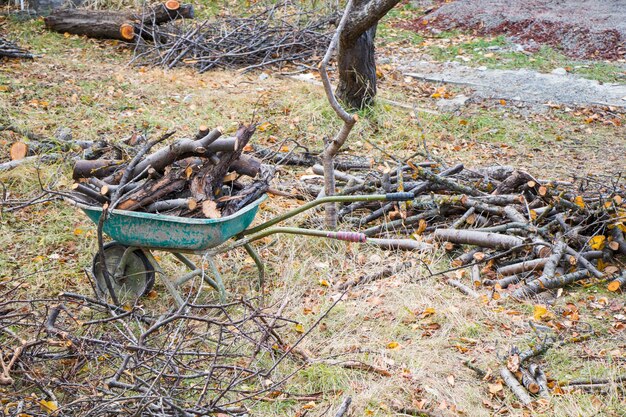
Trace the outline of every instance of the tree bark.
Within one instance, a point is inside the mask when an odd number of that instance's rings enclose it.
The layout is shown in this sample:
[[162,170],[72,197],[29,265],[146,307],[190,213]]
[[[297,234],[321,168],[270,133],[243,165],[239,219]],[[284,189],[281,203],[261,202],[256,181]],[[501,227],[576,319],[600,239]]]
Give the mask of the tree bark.
[[135,29],[134,24],[131,18],[127,13],[110,11],[104,13],[100,11],[90,10],[84,10],[69,9],[57,11],[44,19],[46,27],[50,30],[61,33],[67,33],[79,35],[83,35],[94,38],[109,39],[115,39],[125,41],[132,41],[135,37]]
[[355,0],[354,9],[346,23],[345,30],[340,35],[338,46],[338,60],[339,82],[336,92],[337,97],[350,107],[356,109],[362,109],[371,104],[376,94],[376,72],[374,42],[378,21],[401,0]]
[[347,39],[341,39],[339,43],[338,56],[339,83],[335,94],[349,107],[357,109],[361,109],[371,105],[377,92],[376,79],[375,49],[374,42],[377,26],[376,24],[359,36],[354,42]]

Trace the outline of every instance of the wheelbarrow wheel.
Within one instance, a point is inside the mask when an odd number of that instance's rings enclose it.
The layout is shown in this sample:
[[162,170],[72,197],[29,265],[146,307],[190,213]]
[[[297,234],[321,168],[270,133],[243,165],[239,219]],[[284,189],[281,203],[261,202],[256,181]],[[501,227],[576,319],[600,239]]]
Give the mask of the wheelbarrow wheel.
[[[116,242],[110,242],[104,246],[104,252],[107,269],[113,289],[119,301],[123,303],[133,301],[151,291],[154,284],[155,276],[154,268],[145,255],[140,249],[136,249],[127,254],[123,267],[119,266],[128,247]],[[92,270],[95,278],[97,288],[103,295],[108,296],[110,295],[101,265],[99,253],[94,254]]]

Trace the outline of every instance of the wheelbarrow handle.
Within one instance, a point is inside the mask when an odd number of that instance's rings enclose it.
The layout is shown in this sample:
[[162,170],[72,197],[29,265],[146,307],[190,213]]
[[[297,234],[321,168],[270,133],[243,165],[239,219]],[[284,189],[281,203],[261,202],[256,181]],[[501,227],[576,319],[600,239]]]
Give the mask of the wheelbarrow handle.
[[394,193],[388,193],[385,195],[386,199],[386,201],[410,201],[414,199],[415,198],[412,192],[396,192]]
[[367,241],[367,236],[363,233],[356,232],[340,231],[335,232],[327,232],[326,237],[338,240],[350,242],[363,243]]
[[246,235],[251,235],[281,222],[298,214],[325,203],[340,203],[362,201],[405,201],[413,199],[413,194],[408,192],[400,192],[398,193],[379,194],[367,195],[351,195],[345,196],[339,195],[322,197],[307,203],[282,215],[276,217],[266,222],[246,230],[239,235],[240,238]]

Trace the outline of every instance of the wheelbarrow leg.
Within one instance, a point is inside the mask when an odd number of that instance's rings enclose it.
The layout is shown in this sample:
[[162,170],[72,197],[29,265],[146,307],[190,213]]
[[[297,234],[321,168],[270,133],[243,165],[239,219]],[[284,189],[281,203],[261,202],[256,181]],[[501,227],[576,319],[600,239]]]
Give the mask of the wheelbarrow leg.
[[213,263],[212,258],[208,258],[211,266],[212,272],[216,277],[215,281],[211,278],[199,268],[188,258],[182,254],[173,252],[173,255],[189,268],[192,271],[176,281],[176,286],[180,286],[195,276],[202,276],[205,282],[220,293],[220,298],[223,302],[225,299],[225,289],[218,271]]
[[260,290],[264,284],[265,268],[259,256],[259,255],[251,244],[247,243],[243,245],[243,246],[255,263],[258,269],[258,278],[259,276],[258,285],[258,289]]
[[185,303],[180,294],[177,290],[175,284],[169,279],[160,266],[152,254],[149,250],[142,250],[150,262],[154,267],[166,288],[171,295],[174,299],[179,307],[182,307]]
[[[214,262],[213,257],[207,255],[208,262],[211,268],[215,281],[215,285],[220,294],[220,300],[225,303],[226,300],[226,293],[224,285],[220,274]],[[203,274],[203,278],[212,286],[210,278]]]

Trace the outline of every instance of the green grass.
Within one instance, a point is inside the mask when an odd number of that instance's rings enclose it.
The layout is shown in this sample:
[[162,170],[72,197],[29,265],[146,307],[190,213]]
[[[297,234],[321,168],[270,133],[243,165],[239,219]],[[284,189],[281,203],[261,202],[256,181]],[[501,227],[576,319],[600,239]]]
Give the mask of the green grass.
[[[565,68],[571,73],[603,82],[624,82],[626,69],[623,65],[613,63],[590,61],[578,61],[567,57],[560,52],[549,46],[542,46],[536,53],[528,53],[512,51],[513,46],[503,35],[492,38],[478,38],[470,42],[454,43],[449,46],[429,46],[426,52],[436,60],[441,61],[458,60],[467,65],[476,66],[484,66],[494,69],[515,69],[524,68],[544,72],[549,72],[556,68]],[[454,39],[455,33],[448,33],[442,38]],[[461,60],[461,56],[469,58],[469,61]],[[489,47],[497,47],[501,49],[490,50]]]

